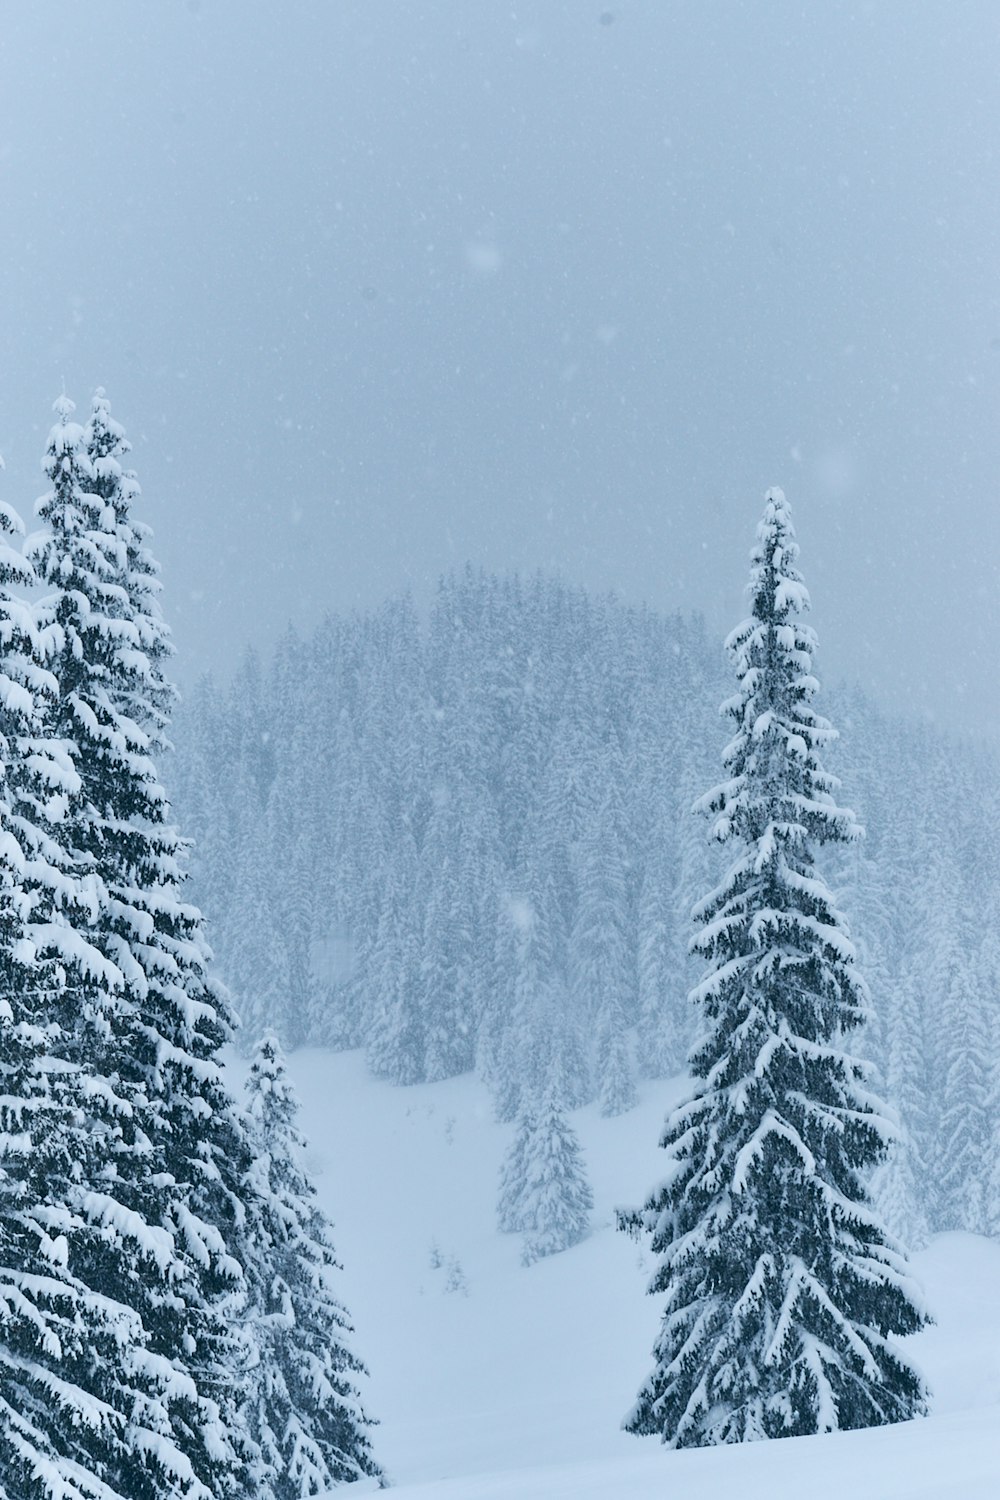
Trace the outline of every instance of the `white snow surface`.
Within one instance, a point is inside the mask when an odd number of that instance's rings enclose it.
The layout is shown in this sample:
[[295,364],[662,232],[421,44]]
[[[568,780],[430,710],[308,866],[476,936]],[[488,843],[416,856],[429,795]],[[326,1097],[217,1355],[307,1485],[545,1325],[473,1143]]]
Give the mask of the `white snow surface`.
[[[306,1049],[289,1056],[289,1070],[302,1102],[300,1125],[310,1144],[306,1162],[334,1228],[334,1243],[343,1266],[335,1288],[357,1327],[353,1345],[371,1369],[363,1403],[380,1424],[373,1432],[374,1450],[400,1500],[704,1500],[734,1495],[752,1500],[995,1500],[1000,1493],[1000,1243],[965,1234],[940,1235],[912,1261],[937,1322],[908,1343],[933,1387],[933,1415],[920,1421],[859,1432],[678,1452],[619,1430],[649,1367],[661,1299],[644,1295],[651,1265],[647,1252],[613,1228],[613,1208],[640,1203],[668,1165],[657,1143],[665,1112],[686,1090],[685,1078],[643,1085],[639,1106],[621,1118],[601,1119],[595,1106],[573,1113],[594,1192],[593,1232],[581,1245],[523,1268],[520,1237],[497,1232],[495,1212],[499,1167],[513,1127],[496,1124],[486,1088],[470,1077],[400,1089],[368,1078],[361,1055]],[[368,1487],[356,1484],[335,1493],[359,1495]]]

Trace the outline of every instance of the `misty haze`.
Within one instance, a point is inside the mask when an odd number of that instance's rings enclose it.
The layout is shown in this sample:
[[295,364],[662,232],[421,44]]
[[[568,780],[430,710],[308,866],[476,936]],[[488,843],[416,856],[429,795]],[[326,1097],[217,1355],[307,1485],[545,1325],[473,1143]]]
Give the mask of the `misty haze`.
[[759,1500],[984,1500],[1000,1491],[1000,676],[996,671],[1000,551],[1000,8],[991,0],[716,0],[285,0],[46,0],[4,10],[0,43],[0,1491],[1,1500],[294,1500],[391,1488],[419,1500],[640,1500],[692,1494]]
[[468,561],[496,570],[560,569],[568,580],[660,607],[704,610],[718,634],[739,609],[743,542],[766,484],[786,487],[810,553],[827,670],[916,713],[992,733],[1000,707],[992,669],[998,554],[1000,320],[995,261],[1000,212],[996,143],[1000,21],[992,4],[722,5],[540,3],[519,5],[302,0],[280,7],[209,1],[142,6],[52,0],[5,14],[0,130],[4,379],[0,429],[8,495],[32,501],[50,404],[63,387],[80,402],[102,383],[129,425],[164,568],[183,681],[233,665],[247,640],[266,650],[287,620],[308,630],[329,610],[376,603],[405,584],[425,604],[440,573]]

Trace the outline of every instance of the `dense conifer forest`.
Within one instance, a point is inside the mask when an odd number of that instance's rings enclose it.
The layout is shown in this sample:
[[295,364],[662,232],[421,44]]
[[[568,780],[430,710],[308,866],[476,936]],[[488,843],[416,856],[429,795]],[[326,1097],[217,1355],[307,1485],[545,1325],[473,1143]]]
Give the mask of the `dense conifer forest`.
[[[629,1108],[637,1076],[664,1076],[682,1069],[697,1021],[686,994],[699,973],[688,953],[692,907],[714,883],[720,859],[692,802],[715,782],[724,732],[717,706],[731,691],[719,645],[698,618],[666,615],[590,594],[549,576],[499,577],[469,569],[443,579],[427,619],[404,594],[367,613],[332,615],[307,639],[288,632],[268,663],[248,655],[231,685],[200,681],[177,716],[169,777],[182,825],[193,834],[192,888],[211,919],[214,947],[242,1018],[245,1045],[271,1025],[288,1045],[364,1046],[372,1073],[402,1084],[475,1070],[490,1083],[499,1117],[512,1121],[557,1064],[565,1106],[597,1098],[608,1115]],[[907,1135],[874,1184],[890,1226],[914,1246],[940,1228],[1000,1228],[1000,1195],[989,1165],[997,1114],[997,1040],[989,1018],[1000,984],[996,871],[1000,814],[996,758],[938,729],[888,716],[851,687],[824,688],[821,705],[841,733],[824,755],[867,836],[827,857],[826,875],[847,915],[873,999],[871,1022],[856,1045],[875,1061]]]

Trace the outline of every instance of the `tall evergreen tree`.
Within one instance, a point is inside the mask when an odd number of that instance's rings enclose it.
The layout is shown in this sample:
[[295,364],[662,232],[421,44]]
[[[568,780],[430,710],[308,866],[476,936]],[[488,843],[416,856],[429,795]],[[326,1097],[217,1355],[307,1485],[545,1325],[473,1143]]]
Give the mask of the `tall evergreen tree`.
[[[1000,1052],[994,1043],[991,1053],[987,1091],[990,1120],[990,1141],[983,1169],[983,1210],[987,1231],[995,1238],[1000,1239]],[[980,979],[994,1005],[1000,1002],[1000,939],[994,934],[985,942],[980,964]]]
[[420,1002],[424,1031],[424,1080],[431,1082],[465,1072],[473,1065],[475,1044],[475,978],[473,940],[473,890],[463,854],[463,840],[472,830],[471,810],[461,786],[452,789],[442,785],[429,823],[421,858],[428,895],[422,934]]
[[[28,545],[39,576],[50,591],[37,608],[53,646],[49,664],[55,683],[46,726],[71,756],[74,778],[50,834],[59,848],[93,882],[90,908],[74,915],[78,932],[122,977],[110,1000],[92,985],[76,996],[78,1015],[67,1060],[121,1100],[115,1133],[93,1150],[93,1179],[84,1170],[72,1203],[81,1217],[97,1226],[87,1272],[91,1284],[131,1309],[148,1339],[149,1354],[171,1373],[172,1388],[184,1398],[171,1412],[167,1431],[188,1464],[196,1490],[216,1498],[244,1495],[250,1483],[240,1407],[248,1350],[234,1314],[245,1295],[241,1266],[245,1211],[240,1192],[247,1151],[238,1113],[224,1085],[217,1052],[231,1034],[227,1000],[207,976],[208,952],[199,911],[181,901],[181,847],[151,753],[162,740],[171,693],[161,671],[168,640],[153,585],[156,569],[129,509],[139,489],[121,463],[128,445],[99,395],[85,433],[69,421],[71,403],[61,402],[47,462],[53,486],[36,507],[45,527]],[[134,1495],[176,1494],[169,1481],[137,1476],[113,1454],[101,1474],[107,1484]]]
[[[636,1097],[630,1030],[630,1003],[633,998],[632,971],[628,963],[626,927],[627,919],[626,885],[620,821],[620,787],[612,783],[583,842],[578,904],[571,940],[571,1001],[582,1022],[596,1028],[595,1071],[601,1113],[606,1116],[620,1115],[634,1106]],[[613,777],[620,768],[616,760],[609,768]]]
[[959,1229],[974,1233],[987,1233],[987,1183],[992,1130],[992,1067],[995,1050],[989,1025],[997,1003],[994,988],[997,945],[994,934],[996,901],[988,896],[977,912],[977,919],[988,918],[979,934],[966,922],[963,943],[951,940],[943,955],[948,962],[945,981],[935,1001],[940,1043],[933,1057],[941,1079],[935,1102],[938,1106],[931,1169],[936,1184],[934,1229]]
[[654,1352],[655,1366],[625,1424],[634,1433],[657,1433],[672,1446],[692,1446],[866,1426],[902,1420],[924,1411],[925,1396],[920,1376],[891,1336],[918,1330],[925,1318],[902,1256],[869,1204],[864,1178],[886,1152],[888,1131],[864,1067],[841,1049],[841,1036],[863,1022],[868,1004],[845,924],[813,860],[816,847],[855,838],[854,816],[834,803],[835,780],[822,769],[820,752],[834,732],[812,709],[814,634],[799,618],[807,603],[788,506],[781,490],[770,490],[752,556],[749,617],[727,640],[740,686],[725,708],[737,731],[724,753],[726,780],[701,801],[715,815],[714,838],[735,846],[735,859],[722,884],[699,904],[694,946],[709,966],[697,992],[708,1032],[691,1053],[694,1093],[668,1120],[662,1139],[672,1165],[666,1182],[622,1225],[649,1236],[659,1263],[649,1290],[666,1293],[666,1308]]
[[508,1009],[493,1072],[489,1078],[498,1119],[508,1121],[516,1119],[523,1106],[542,1093],[553,1053],[558,1058],[562,1100],[567,1107],[577,1107],[590,1097],[588,1060],[581,1042],[582,1027],[568,1005],[565,990],[561,914],[551,879],[546,879],[532,863],[526,871],[521,894],[508,893],[500,913],[498,948],[508,969]]
[[295,1125],[298,1107],[277,1038],[271,1033],[260,1040],[248,1081],[248,1111],[252,1126],[253,1160],[249,1178],[251,1209],[256,1235],[251,1273],[260,1356],[253,1402],[253,1426],[271,1474],[270,1488],[276,1500],[302,1500],[363,1477],[382,1477],[372,1454],[368,1433],[371,1423],[364,1413],[355,1380],[368,1372],[349,1346],[352,1324],[330,1287],[331,1273],[338,1269],[327,1224],[315,1200],[315,1192],[300,1163],[304,1142]]
[[366,996],[375,1002],[370,1014],[365,1017],[366,1057],[372,1073],[401,1085],[421,1081],[424,1074],[425,1036],[419,1001],[419,934],[411,900],[417,869],[417,857],[408,831],[402,831],[395,861],[388,866],[374,943],[366,958]]
[[[270,853],[265,866],[272,880],[272,897],[288,983],[281,1018],[276,1011],[254,1030],[256,1035],[265,1028],[277,1030],[291,1047],[305,1043],[316,1001],[313,962],[314,943],[318,934],[317,876],[318,872],[318,835],[322,789],[318,776],[317,740],[309,735],[301,712],[297,712],[289,689],[277,699],[277,723],[282,726],[281,744],[275,748],[275,776],[263,821]],[[300,649],[292,655],[290,670],[303,665]]]
[[871,1183],[871,1192],[880,1214],[892,1233],[915,1248],[922,1248],[928,1239],[930,1200],[926,1182],[927,1168],[923,1153],[928,1143],[927,1063],[923,1031],[924,1019],[910,964],[905,965],[893,986],[888,1014],[886,1081],[889,1098],[899,1117],[897,1136],[886,1158],[875,1170]]
[[[877,1178],[875,1186],[892,1214],[905,1216],[909,1206],[917,1243],[927,1236],[925,1232],[957,1227],[949,1213],[944,1180],[950,1164],[941,1157],[943,1116],[949,1111],[948,1075],[953,1053],[952,1027],[960,1026],[955,1003],[961,1000],[969,981],[967,949],[959,920],[961,871],[950,847],[939,837],[934,839],[920,868],[910,872],[903,954],[899,967],[887,1053],[890,1098],[900,1112],[904,1140],[895,1148],[896,1186]],[[931,813],[928,796],[923,810],[925,818]],[[940,832],[941,811],[933,819]]]
[[[218,1421],[216,1407],[202,1401],[183,1367],[156,1338],[155,1312],[176,1297],[172,1238],[138,1209],[133,1166],[144,1176],[147,1145],[140,1093],[115,1065],[109,1039],[129,1023],[129,988],[123,954],[99,943],[95,915],[112,909],[108,892],[76,840],[69,815],[81,791],[69,744],[45,731],[58,699],[59,681],[39,661],[63,640],[59,621],[36,632],[30,610],[7,597],[7,585],[35,583],[30,567],[5,545],[0,550],[0,826],[0,909],[0,1071],[4,1077],[0,1110],[0,1463],[4,1492],[23,1500],[184,1496],[208,1500],[211,1492],[192,1466],[183,1431],[200,1420]],[[68,402],[61,402],[45,461],[55,497],[86,508],[82,485],[94,477]],[[0,525],[8,535],[20,528],[15,516],[5,508]],[[78,580],[71,563],[66,570],[69,587]]]
[[178,749],[169,762],[169,778],[174,806],[183,809],[183,823],[192,842],[187,871],[192,885],[197,887],[201,904],[218,937],[220,925],[234,908],[233,890],[239,850],[234,811],[233,764],[222,747],[227,737],[227,714],[222,694],[209,673],[199,679],[181,707],[173,725],[172,737]]
[[351,787],[351,800],[343,818],[333,871],[331,914],[348,938],[352,958],[347,976],[327,994],[322,1019],[313,1039],[342,1047],[368,1041],[371,1026],[380,1024],[383,997],[381,968],[387,956],[390,936],[398,931],[397,918],[408,917],[412,929],[413,913],[398,910],[398,901],[390,892],[396,879],[404,883],[412,877],[411,862],[416,858],[412,839],[401,830],[391,862],[388,856],[389,837],[384,809],[367,773],[364,758],[352,741],[350,757],[340,763]]
[[274,886],[281,873],[287,873],[276,860],[275,848],[269,837],[268,821],[263,815],[251,821],[244,834],[238,854],[238,878],[241,897],[230,918],[231,957],[226,976],[241,1025],[243,1040],[268,1028],[287,1034],[291,1023],[288,1014],[288,955],[276,906]]
[[636,953],[638,1005],[638,1056],[641,1069],[646,1076],[669,1076],[681,1069],[687,1048],[680,1042],[684,1031],[681,1023],[678,976],[671,961],[674,947],[672,899],[674,880],[674,867],[671,849],[663,847],[662,830],[668,819],[662,818],[655,829],[643,871],[638,904]]

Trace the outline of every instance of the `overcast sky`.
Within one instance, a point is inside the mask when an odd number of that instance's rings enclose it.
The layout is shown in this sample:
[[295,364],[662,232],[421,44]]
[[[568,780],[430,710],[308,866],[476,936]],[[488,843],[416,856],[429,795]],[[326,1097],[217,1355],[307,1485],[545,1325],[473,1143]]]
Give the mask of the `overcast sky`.
[[992,0],[877,0],[873,3],[499,0],[48,0],[4,9],[0,40],[0,448],[8,463],[1,494],[29,519],[53,399],[64,387],[83,410],[100,382],[132,438],[185,682],[207,665],[226,672],[247,639],[266,648],[289,619],[308,629],[326,609],[372,604],[406,583],[425,600],[439,572],[469,560],[497,569],[558,568],[567,578],[666,608],[700,607],[721,634],[741,615],[748,551],[766,485],[781,483],[794,506],[826,678],[853,677],[898,706],[993,733],[1000,716],[997,631],[1000,533],[1000,7]]

